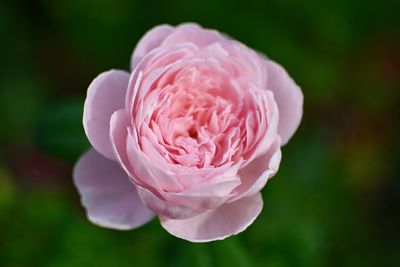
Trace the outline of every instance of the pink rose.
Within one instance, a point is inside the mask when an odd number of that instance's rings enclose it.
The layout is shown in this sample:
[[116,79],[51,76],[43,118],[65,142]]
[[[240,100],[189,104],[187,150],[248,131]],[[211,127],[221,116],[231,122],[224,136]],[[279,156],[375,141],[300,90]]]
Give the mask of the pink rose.
[[119,70],[107,71],[96,77],[89,87],[84,107],[83,124],[87,137],[94,148],[85,153],[75,166],[74,179],[90,221],[101,226],[124,230],[139,227],[158,215],[162,226],[172,235],[195,242],[203,242],[220,239],[239,233],[248,227],[261,212],[263,203],[260,191],[269,179],[277,172],[281,157],[280,147],[290,139],[299,125],[302,115],[303,96],[300,89],[280,65],[264,57],[242,44],[214,30],[204,29],[195,24],[183,24],[176,27],[165,25],[158,26],[149,31],[138,43],[131,60],[131,73]]

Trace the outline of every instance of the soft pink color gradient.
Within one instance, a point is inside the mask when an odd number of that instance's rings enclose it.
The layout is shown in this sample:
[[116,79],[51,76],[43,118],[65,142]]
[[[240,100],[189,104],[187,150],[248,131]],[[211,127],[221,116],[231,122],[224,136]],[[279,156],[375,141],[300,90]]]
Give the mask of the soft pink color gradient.
[[203,242],[222,239],[245,230],[261,212],[263,204],[260,191],[271,177],[277,172],[281,158],[280,147],[290,139],[299,125],[302,115],[303,96],[300,89],[281,66],[259,54],[244,45],[213,30],[204,29],[198,25],[186,23],[175,27],[167,25],[157,26],[144,35],[137,45],[131,60],[131,73],[113,70],[100,74],[89,87],[84,109],[83,125],[90,142],[94,148],[82,156],[74,168],[74,180],[89,218],[93,223],[106,227],[118,229],[133,229],[149,221],[158,214],[162,226],[173,235],[194,242]]

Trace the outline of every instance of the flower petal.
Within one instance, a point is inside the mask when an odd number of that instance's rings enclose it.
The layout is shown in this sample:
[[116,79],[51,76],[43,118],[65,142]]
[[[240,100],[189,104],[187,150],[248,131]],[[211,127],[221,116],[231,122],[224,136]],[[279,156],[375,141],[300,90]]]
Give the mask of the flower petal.
[[124,107],[125,99],[125,95],[127,90],[129,79],[129,73],[117,70],[111,70],[98,75],[89,86],[84,106],[83,120],[83,124],[87,137],[94,148],[104,156],[110,159],[114,159],[114,155],[109,136],[110,119],[113,112]]
[[[129,133],[128,129],[129,125],[129,119],[125,112],[127,111],[121,109],[113,113],[110,124],[110,138],[112,141],[113,147],[117,160],[130,178],[136,185],[139,185],[151,187],[157,190],[161,188],[159,182],[156,178],[160,179],[160,175],[167,180],[166,186],[180,186],[166,175],[163,170],[156,165],[145,158],[141,158],[141,153],[135,138],[136,134]],[[153,172],[157,172],[158,176],[154,177]],[[150,164],[150,165],[144,163],[144,161]]]
[[167,201],[162,199],[162,197],[155,194],[144,187],[138,186],[137,188],[139,196],[146,205],[155,212],[163,216],[174,219],[184,219],[196,216],[200,212],[191,208],[175,204],[170,203]]
[[221,205],[225,201],[229,198],[231,191],[241,183],[238,177],[230,177],[222,178],[221,176],[221,181],[217,182],[204,183],[192,186],[191,188],[184,190],[180,192],[167,192],[163,194],[167,201],[172,203],[176,203],[185,206],[190,207],[196,210],[200,210],[213,209]]
[[81,196],[81,201],[86,210],[89,220],[93,223],[104,227],[125,230],[136,228],[146,223],[154,217],[154,213],[145,207],[138,195],[135,185],[130,182],[128,177],[119,165],[115,162],[105,158],[94,150],[92,148],[82,156],[74,168],[74,182]]
[[133,71],[142,58],[153,49],[159,47],[161,43],[168,35],[172,33],[174,29],[172,26],[164,24],[165,25],[160,25],[153,28],[148,31],[139,41],[133,53],[131,61],[131,71]]
[[166,47],[181,43],[189,42],[194,44],[200,48],[205,47],[213,43],[218,42],[224,43],[226,39],[221,36],[217,31],[203,28],[197,24],[193,23],[184,23],[177,26],[173,32],[164,39],[161,45],[162,47]]
[[232,198],[227,201],[235,201],[239,198],[243,197],[250,196],[260,191],[264,187],[268,180],[270,178],[275,175],[278,170],[281,158],[280,141],[279,135],[277,136],[266,153],[256,158],[250,163],[239,171],[238,174],[241,178],[242,183],[234,190],[234,194]]
[[282,145],[286,144],[298,127],[302,118],[303,108],[303,95],[300,89],[284,69],[283,67],[271,60],[266,60],[267,72],[267,89],[272,91],[274,93],[274,97],[277,103],[279,111],[279,121],[278,132],[282,139]]
[[111,117],[110,122],[110,130],[109,134],[112,145],[114,152],[115,157],[118,162],[125,172],[129,177],[134,178],[134,176],[130,170],[131,168],[126,150],[126,142],[128,130],[129,122],[128,116],[126,114],[125,110],[121,109],[114,112]]
[[216,240],[221,240],[229,236],[237,234],[245,230],[256,218],[262,210],[263,204],[261,194],[258,193],[250,197],[240,199],[234,202],[225,204],[211,211],[204,213],[192,218],[181,220],[175,220],[160,216],[160,220],[163,227],[171,234],[183,239],[194,242],[206,242]]

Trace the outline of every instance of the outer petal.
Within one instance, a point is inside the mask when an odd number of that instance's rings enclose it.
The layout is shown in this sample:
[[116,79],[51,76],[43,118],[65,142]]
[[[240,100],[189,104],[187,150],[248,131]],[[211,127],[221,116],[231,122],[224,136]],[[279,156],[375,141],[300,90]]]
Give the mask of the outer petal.
[[130,110],[133,111],[134,105],[137,109],[138,102],[147,92],[155,80],[159,79],[162,74],[170,69],[172,65],[185,58],[189,57],[195,53],[197,49],[196,46],[190,43],[182,43],[169,48],[156,48],[145,55],[135,67],[135,68],[132,72],[126,96],[126,110]]
[[271,60],[266,60],[267,76],[267,89],[273,91],[275,99],[277,103],[279,111],[279,121],[278,132],[282,139],[282,145],[286,144],[298,127],[302,118],[303,108],[303,95],[301,90],[284,69],[283,67]]
[[262,210],[263,203],[261,195],[259,193],[250,197],[244,198],[231,203],[225,204],[210,212],[204,213],[192,218],[181,220],[174,220],[161,216],[160,219],[162,226],[170,233],[180,238],[195,242],[206,242],[216,240],[221,240],[227,237],[244,231],[256,218]]
[[93,223],[104,227],[124,230],[136,228],[146,223],[154,217],[154,213],[145,207],[138,196],[136,188],[129,180],[129,178],[116,162],[108,160],[92,149],[82,156],[76,165],[74,171],[74,182],[81,195],[81,201],[86,210],[89,220]]
[[185,42],[190,42],[194,44],[200,48],[205,47],[213,43],[218,42],[222,43],[226,41],[226,38],[221,36],[219,32],[215,30],[206,29],[197,24],[193,23],[184,23],[177,26],[172,34],[168,35],[168,37],[163,40],[161,47],[166,47]]
[[178,193],[172,192],[164,193],[163,195],[167,200],[169,202],[176,203],[185,206],[191,207],[197,210],[213,209],[219,206],[225,202],[229,197],[232,190],[240,184],[240,181],[238,177],[234,177],[226,178],[221,177],[222,181],[221,182],[217,182],[200,184],[188,189]]
[[151,209],[160,215],[165,216],[172,219],[184,219],[196,216],[200,212],[191,208],[179,205],[169,203],[160,196],[158,196],[151,192],[147,189],[143,187],[138,186],[137,188],[139,196],[146,205]]
[[145,55],[153,49],[159,47],[161,43],[168,35],[172,33],[174,29],[172,26],[164,24],[165,25],[160,25],[153,28],[148,31],[139,41],[133,53],[131,61],[131,71],[133,71],[138,63]]
[[126,142],[129,124],[129,120],[126,114],[125,110],[121,109],[114,112],[111,117],[110,124],[110,133],[109,131],[110,138],[116,159],[125,172],[129,177],[133,178],[135,177],[131,172],[131,168],[126,150]]
[[277,136],[268,151],[264,154],[255,159],[250,163],[239,171],[238,174],[241,178],[242,184],[235,189],[233,197],[228,201],[230,202],[242,197],[250,196],[260,191],[266,184],[269,178],[271,178],[278,170],[281,158],[280,141],[279,135]]
[[127,90],[130,74],[124,71],[115,70],[111,70],[101,74],[95,78],[88,88],[87,97],[84,105],[83,124],[87,137],[94,148],[104,156],[110,159],[114,159],[114,155],[109,136],[110,119],[113,112],[124,107],[125,99],[125,95]]

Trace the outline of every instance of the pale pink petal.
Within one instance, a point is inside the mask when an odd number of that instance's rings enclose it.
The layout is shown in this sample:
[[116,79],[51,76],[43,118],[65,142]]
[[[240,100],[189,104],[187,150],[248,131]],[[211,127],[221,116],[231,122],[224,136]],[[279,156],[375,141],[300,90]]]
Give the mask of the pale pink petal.
[[243,197],[250,196],[260,191],[266,184],[269,178],[271,178],[278,170],[281,158],[280,142],[280,138],[277,136],[267,152],[255,159],[245,167],[239,170],[238,174],[241,178],[242,184],[235,189],[232,197],[229,202],[235,201],[239,198]]
[[138,180],[157,190],[174,191],[183,189],[182,187],[175,179],[172,173],[166,169],[161,168],[157,161],[152,160],[146,155],[142,152],[136,139],[136,134],[130,132],[127,137],[126,147],[128,156],[133,171]]
[[160,25],[153,28],[148,31],[139,41],[133,53],[131,61],[131,71],[133,71],[142,58],[147,54],[153,49],[159,47],[161,43],[168,35],[172,33],[174,29],[172,26],[163,24],[165,25]]
[[109,135],[116,160],[118,161],[121,166],[130,177],[134,177],[130,170],[131,168],[126,150],[126,141],[128,132],[129,120],[125,110],[121,109],[114,112],[111,117],[110,122],[110,128]]
[[225,204],[213,210],[188,219],[178,220],[174,220],[160,215],[160,220],[163,227],[171,234],[183,239],[194,242],[206,242],[216,240],[221,240],[232,235],[238,234],[246,229],[256,218],[261,212],[263,205],[261,194],[258,193],[250,197],[240,199],[235,202]]
[[[182,204],[180,205],[191,207],[194,209],[199,210],[213,209],[219,206],[228,199],[232,190],[240,184],[240,181],[238,177],[230,177],[222,178],[221,176],[220,181],[211,183],[204,183],[192,186],[192,187],[187,189],[180,192],[166,192],[164,195],[168,202]],[[217,176],[217,180],[219,180]]]
[[[137,64],[132,72],[127,91],[125,106],[127,110],[132,110],[135,103],[137,105],[140,99],[137,95],[143,96],[145,92],[147,92],[149,88],[156,79],[160,78],[159,76],[170,69],[172,65],[188,57],[192,56],[197,49],[195,45],[188,43],[184,43],[173,46],[175,47],[159,49],[154,49],[143,57]],[[143,75],[145,71],[147,75]]]
[[[117,160],[134,183],[138,185],[145,185],[157,189],[162,188],[160,183],[164,182],[165,185],[170,187],[177,186],[179,190],[181,187],[174,181],[172,177],[168,177],[166,173],[156,165],[143,155],[139,148],[135,138],[135,134],[129,133],[128,129],[129,125],[129,120],[125,110],[118,110],[112,115],[110,125],[110,138],[112,141],[113,147]],[[152,173],[155,173],[159,176],[156,176]]]
[[76,165],[74,171],[74,182],[81,196],[81,201],[86,210],[88,218],[93,223],[104,227],[125,230],[136,228],[146,223],[154,217],[154,213],[145,207],[138,195],[135,185],[130,182],[129,178],[117,163],[107,159],[92,149],[82,156]]
[[162,47],[166,47],[181,43],[190,42],[201,48],[207,46],[216,42],[220,42],[223,43],[226,39],[221,36],[217,31],[203,28],[197,24],[193,23],[183,23],[185,24],[178,25],[172,33],[167,36],[164,40],[161,45]]
[[303,108],[303,95],[299,87],[288,74],[283,67],[271,60],[266,60],[267,72],[267,89],[270,90],[274,93],[274,97],[277,103],[279,111],[279,121],[278,132],[282,139],[282,145],[285,145],[292,136],[298,127],[302,118]]
[[135,155],[129,155],[130,152],[128,148],[130,144],[126,143],[131,139],[128,134],[129,120],[125,110],[120,109],[112,114],[110,125],[110,138],[112,142],[115,155],[117,160],[120,164],[127,174],[135,184],[140,185],[144,185],[141,179],[145,179],[147,184],[154,184],[156,188],[157,182],[149,176],[138,176],[138,173],[134,171],[134,169],[130,161],[130,157]]
[[207,178],[207,175],[212,174],[213,175],[204,181],[204,177],[200,177],[193,171],[192,173],[193,177],[197,177],[197,183],[193,183],[188,187],[180,191],[174,192],[163,192],[163,197],[169,202],[193,208],[198,211],[203,211],[215,208],[222,204],[231,196],[231,192],[241,183],[240,179],[237,175],[238,170],[241,165],[239,161],[238,163],[218,175],[221,170],[217,168],[207,174],[208,173],[203,173]]
[[164,216],[175,219],[186,219],[195,216],[199,214],[199,210],[195,210],[192,208],[167,202],[168,201],[164,200],[160,194],[156,194],[143,187],[139,186],[137,188],[139,196],[146,205],[148,207],[159,215]]
[[104,156],[110,159],[114,159],[114,155],[109,136],[110,119],[113,112],[124,107],[125,99],[125,95],[127,90],[129,79],[129,73],[117,70],[109,70],[111,71],[104,72],[95,78],[88,88],[86,100],[84,105],[83,124],[86,134],[92,146]]
[[[255,158],[261,155],[266,153],[277,139],[277,135],[279,119],[279,112],[278,108],[272,92],[268,90],[264,91],[266,96],[267,96],[267,100],[266,105],[267,109],[264,113],[268,121],[268,125],[266,134],[257,145],[253,154],[248,158],[246,163],[244,163],[242,167],[246,166]],[[262,125],[258,125],[259,128]],[[281,139],[278,141],[281,142]]]

